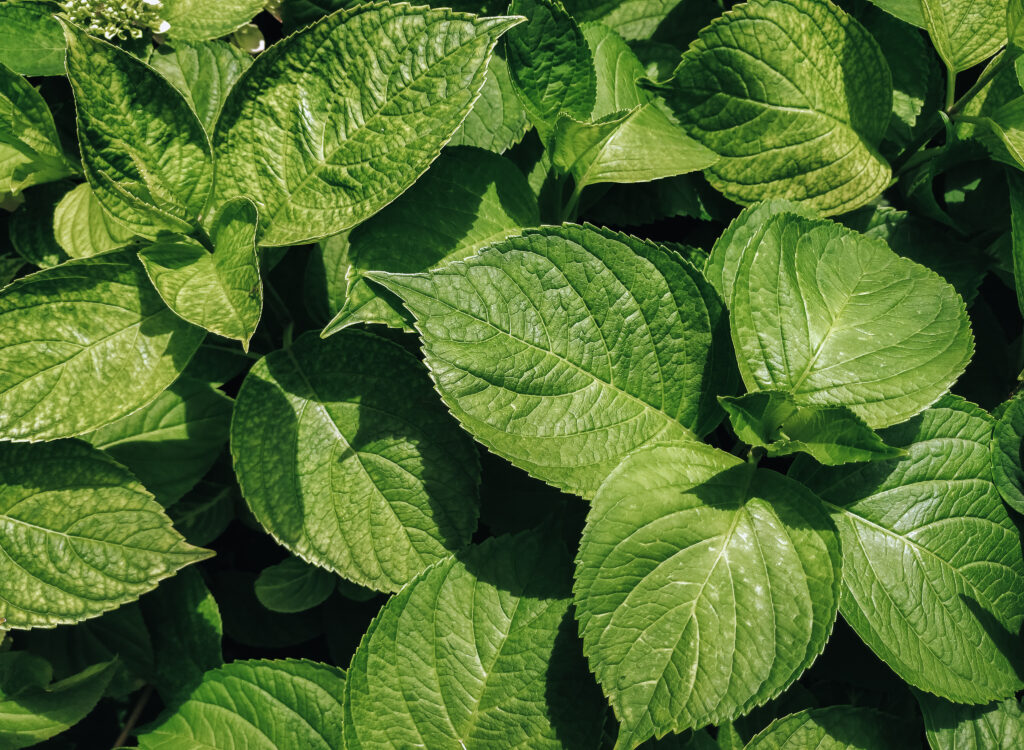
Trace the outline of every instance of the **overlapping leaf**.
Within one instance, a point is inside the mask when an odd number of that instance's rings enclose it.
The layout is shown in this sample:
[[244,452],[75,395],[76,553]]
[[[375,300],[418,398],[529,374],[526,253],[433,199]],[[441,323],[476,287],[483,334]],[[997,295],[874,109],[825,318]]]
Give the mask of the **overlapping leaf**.
[[235,46],[224,42],[192,43],[176,41],[171,45],[161,45],[150,60],[151,65],[178,90],[196,113],[207,132],[212,133],[218,116],[225,100],[233,85],[252,63],[252,57]]
[[163,0],[160,16],[170,24],[168,32],[172,38],[196,41],[208,40],[224,36],[244,25],[263,9],[264,3],[260,0]]
[[56,206],[53,216],[53,234],[62,249],[72,258],[83,258],[107,252],[128,245],[134,236],[132,232],[109,217],[102,207],[88,183],[81,183],[65,195]]
[[52,115],[44,99],[26,80],[0,63],[0,193],[18,193],[28,186],[59,180],[71,174],[72,170],[64,157]]
[[850,706],[833,706],[825,708],[810,709],[778,719],[751,740],[746,746],[748,750],[804,750],[811,747],[817,750],[899,750],[906,747],[906,740],[898,731],[893,719],[869,708]]
[[969,705],[957,704],[923,693],[916,693],[923,714],[929,745],[934,750],[988,750],[998,748],[1013,748],[1024,735],[1024,711],[1015,697],[985,705]]

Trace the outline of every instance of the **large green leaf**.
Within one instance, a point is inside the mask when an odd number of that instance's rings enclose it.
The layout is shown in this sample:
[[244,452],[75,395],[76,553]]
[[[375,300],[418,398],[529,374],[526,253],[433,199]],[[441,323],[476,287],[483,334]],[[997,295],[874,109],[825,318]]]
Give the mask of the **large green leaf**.
[[[217,201],[241,195],[252,197],[260,209],[263,245],[297,244],[334,234],[367,219],[409,187],[428,167],[465,118],[484,81],[487,59],[500,34],[518,22],[508,18],[477,18],[443,9],[414,8],[407,5],[374,4],[338,12],[273,46],[256,60],[227,97],[214,137],[218,169]],[[306,61],[297,69],[296,58]]]
[[53,16],[56,6],[45,3],[23,2],[2,2],[0,6],[0,63],[21,75],[32,76],[59,76],[65,73],[64,63],[66,44],[60,25]]
[[710,182],[732,200],[745,204],[772,197],[783,197],[806,204],[825,214],[843,213],[871,201],[888,185],[891,169],[876,149],[887,129],[892,109],[892,85],[889,67],[876,41],[859,23],[827,0],[753,0],[735,6],[705,29],[682,57],[670,101],[690,135],[724,158],[707,171]]
[[442,408],[420,363],[400,347],[374,335],[352,330],[323,341],[311,333],[299,338],[291,348],[269,354],[251,369],[238,394],[231,429],[231,448],[243,494],[256,516],[272,535],[299,556],[374,590],[396,591],[431,563],[468,543],[476,525],[478,465],[472,443]]
[[213,39],[229,34],[248,22],[263,9],[266,0],[164,0],[160,16],[170,24],[168,34],[171,38],[198,41]]
[[390,294],[382,295],[362,278],[369,269],[405,273],[425,271],[468,256],[487,246],[540,223],[537,201],[524,176],[512,162],[495,154],[472,148],[455,148],[446,150],[417,183],[391,205],[350,233],[347,255],[347,290],[344,305],[323,331],[326,336],[358,322],[383,322],[403,326],[399,302]]
[[722,385],[715,354],[727,321],[716,295],[692,266],[661,246],[597,228],[568,225],[533,230],[487,249],[477,255],[424,274],[371,276],[402,298],[417,319],[428,365],[443,399],[465,428],[486,446],[542,480],[588,497],[629,451],[656,440],[681,439],[707,431],[717,420],[714,391]]
[[181,706],[138,737],[140,750],[236,750],[240,748],[306,748],[310,750],[337,750],[344,747],[340,717],[340,701],[345,681],[344,673],[335,667],[304,660],[254,660],[235,662],[206,673],[202,682]]
[[239,340],[246,351],[260,321],[263,306],[262,283],[256,244],[257,212],[253,203],[245,198],[237,198],[224,204],[213,219],[210,235],[214,248],[212,253],[199,243],[184,236],[159,241],[140,251],[139,256],[155,288],[170,309],[185,320],[224,337]]
[[1019,535],[992,482],[989,453],[993,424],[989,414],[958,397],[949,397],[921,415],[881,434],[888,444],[906,449],[908,455],[900,460],[826,469],[799,461],[790,472],[827,501],[844,544],[844,587],[840,611],[865,642],[907,683],[951,700],[968,703],[981,703],[1009,696],[1024,685],[1018,670],[1022,665],[1016,635],[1024,617],[1024,566]]
[[947,67],[956,72],[972,67],[993,55],[1007,42],[1007,0],[919,0],[924,21],[924,26],[930,34],[932,41]]
[[450,145],[474,146],[502,153],[521,141],[530,127],[528,116],[513,87],[508,66],[503,57],[495,53],[490,59],[485,80],[479,96],[462,125],[450,141]]
[[4,629],[42,627],[81,621],[133,600],[182,567],[209,557],[212,553],[188,545],[174,529],[162,509],[126,469],[96,449],[76,440],[36,444],[0,443],[0,551],[0,617]]
[[836,615],[841,569],[839,538],[820,501],[800,484],[698,442],[647,447],[629,455],[601,486],[588,516],[577,559],[575,602],[585,653],[621,724],[617,748],[631,750],[648,738],[730,720],[784,691],[823,650]]
[[431,566],[385,605],[363,638],[348,670],[344,707],[345,748],[352,750],[424,747],[433,750],[493,750],[516,747],[544,750],[588,750],[597,746],[605,707],[582,658],[571,627],[570,600],[571,563],[559,538],[532,532],[495,538]]
[[513,0],[509,12],[527,17],[527,22],[511,31],[506,37],[505,48],[512,83],[542,140],[549,144],[558,116],[563,113],[580,120],[589,117],[595,104],[596,80],[592,54],[580,28],[558,0]]
[[104,208],[116,219],[137,234],[154,238],[159,231],[187,232],[197,225],[211,190],[214,175],[209,140],[198,118],[178,91],[164,78],[132,55],[108,43],[89,36],[72,25],[64,27],[68,43],[67,70],[75,97],[79,140],[86,177]]
[[743,379],[749,390],[768,389],[789,391],[800,405],[847,406],[874,429],[904,421],[936,401],[962,373],[973,353],[973,337],[963,300],[939,275],[895,254],[883,241],[869,238],[827,220],[813,220],[790,214],[772,216],[756,239],[745,246],[740,257],[730,305],[732,334]]
[[227,442],[232,406],[232,400],[207,383],[183,376],[148,405],[82,438],[106,452],[129,469],[165,508],[174,503],[195,485],[210,468]]
[[112,422],[151,402],[176,379],[204,338],[203,331],[180,320],[162,303],[132,251],[122,251],[64,263],[15,281],[0,293],[0,437],[11,439],[47,439],[83,434]]
[[733,429],[737,436],[749,445],[766,447],[766,456],[773,457],[805,452],[825,465],[839,465],[850,462],[882,460],[900,456],[903,452],[889,446],[858,417],[845,406],[801,406],[795,402],[791,393],[779,391],[755,391],[739,397],[720,397],[720,401],[729,416]]
[[[575,17],[582,21],[597,21],[613,29],[626,40],[645,40],[651,37],[658,28],[659,24],[678,6],[696,5],[692,0],[572,0],[564,4]],[[679,40],[687,43],[688,38]]]
[[[72,727],[90,713],[102,697],[117,668],[114,662],[97,664],[61,681],[49,684],[50,667],[44,660],[22,652],[0,653],[0,683],[6,683],[14,670],[40,678],[29,681],[14,680],[14,692],[9,693],[7,684],[0,685],[0,750],[17,750],[35,745]],[[26,659],[34,663],[26,666]]]
[[196,113],[207,132],[211,134],[224,102],[235,81],[252,65],[252,57],[234,45],[223,42],[192,43],[176,41],[172,44],[161,44],[150,59],[150,64],[178,90]]
[[1009,402],[995,426],[992,447],[993,479],[1003,499],[1018,512],[1024,514],[1024,465],[1021,460],[1024,455],[1024,394],[1019,394]]
[[53,211],[53,234],[61,248],[72,258],[83,258],[99,254],[128,245],[132,241],[133,233],[107,215],[88,183],[81,183],[64,195]]
[[72,170],[64,157],[52,115],[45,101],[36,89],[19,75],[0,63],[0,193],[18,193],[28,186],[55,181],[72,174]]
[[1011,750],[1018,747],[1024,735],[1024,711],[1015,697],[986,705],[965,705],[952,703],[925,693],[916,693],[924,718],[929,745],[934,750]]
[[747,750],[858,750],[901,750],[907,747],[905,738],[901,735],[892,719],[870,708],[840,705],[823,708],[808,709],[776,720],[747,744]]

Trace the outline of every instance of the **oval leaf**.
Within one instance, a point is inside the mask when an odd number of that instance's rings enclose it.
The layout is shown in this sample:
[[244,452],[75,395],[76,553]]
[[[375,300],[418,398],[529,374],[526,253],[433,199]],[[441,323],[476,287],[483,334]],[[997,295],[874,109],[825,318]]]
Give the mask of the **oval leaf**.
[[768,389],[789,391],[799,405],[847,406],[873,429],[903,422],[939,399],[962,373],[973,353],[973,337],[963,301],[952,287],[937,274],[895,254],[883,241],[856,233],[830,221],[781,214],[771,218],[758,241],[746,244],[740,260],[730,306],[732,334],[743,379],[749,390]]
[[957,704],[923,693],[915,693],[923,713],[929,746],[934,750],[1013,750],[1024,736],[1024,710],[1015,697],[985,705],[967,705]]
[[601,486],[589,514],[577,558],[575,601],[584,651],[621,724],[617,749],[632,750],[650,737],[727,721],[780,694],[812,663],[824,647],[836,616],[841,567],[839,536],[818,498],[799,483],[703,444],[692,442],[644,448],[630,455]]
[[198,747],[214,750],[234,750],[240,747],[265,748],[306,748],[310,750],[335,750],[344,747],[340,719],[340,701],[345,681],[344,673],[335,667],[304,660],[254,661],[237,661],[206,673],[202,682],[176,711],[139,736],[139,749],[144,750],[194,750]]
[[496,750],[518,746],[541,750],[588,750],[598,745],[605,707],[582,658],[571,626],[569,588],[571,565],[562,543],[555,537],[531,533],[494,538],[427,569],[384,606],[363,638],[348,671],[345,696],[345,739],[348,750],[422,747],[441,750]]
[[705,428],[715,389],[713,343],[725,322],[718,299],[692,266],[661,246],[595,228],[569,225],[533,230],[487,249],[477,255],[421,275],[369,275],[402,298],[417,319],[427,362],[443,399],[466,429],[491,450],[543,480],[588,498],[629,451],[656,440],[684,439]]
[[746,745],[746,750],[850,750],[902,750],[907,747],[907,739],[900,734],[891,720],[873,709],[853,706],[832,706],[825,708],[809,709],[778,719],[757,735]]
[[1006,502],[1019,513],[1024,514],[1024,466],[1021,459],[1024,454],[1024,394],[1018,394],[1008,405],[995,426],[992,448],[993,478],[1001,495]]
[[906,682],[956,702],[981,703],[1009,696],[1024,685],[1018,671],[1023,665],[1016,635],[1024,617],[1024,564],[1019,534],[991,480],[989,450],[993,420],[983,410],[957,397],[949,397],[911,421],[881,433],[888,444],[906,449],[908,456],[901,460],[827,469],[799,461],[791,472],[827,501],[843,541],[845,564],[841,613],[864,641]]
[[195,41],[215,39],[229,34],[247,23],[262,11],[266,0],[164,0],[160,16],[171,25],[167,34],[173,39],[181,39]]
[[890,167],[876,150],[887,128],[892,107],[892,83],[888,64],[877,43],[862,25],[827,0],[755,0],[735,6],[705,29],[686,52],[676,73],[674,94],[670,98],[678,117],[691,136],[724,158],[706,172],[711,183],[732,200],[745,204],[772,197],[787,198],[810,206],[825,214],[844,213],[870,201],[885,189],[890,179]]
[[53,230],[55,238],[63,250],[72,258],[86,258],[128,245],[132,241],[133,233],[107,215],[88,183],[82,183],[64,195],[53,211]]
[[213,555],[185,543],[161,508],[128,471],[100,451],[76,440],[37,444],[0,443],[0,578],[0,618],[3,628],[47,627],[84,620],[134,600],[182,567]]
[[0,5],[0,62],[19,74],[29,76],[59,76],[65,73],[64,61],[66,46],[61,26],[53,16],[53,7],[41,3],[21,2],[5,2]]
[[272,353],[253,366],[238,394],[231,429],[231,448],[242,492],[258,520],[284,545],[302,558],[375,590],[396,591],[431,563],[468,543],[476,525],[479,470],[473,446],[441,406],[420,363],[402,348],[379,337],[357,331],[347,331],[324,341],[307,333],[289,349]]
[[[231,91],[221,114],[214,139],[218,170],[217,202],[241,195],[252,197],[260,208],[263,245],[297,244],[337,233],[370,217],[411,185],[436,157],[466,116],[483,83],[487,59],[499,36],[518,21],[507,18],[478,18],[444,9],[415,8],[404,4],[374,4],[336,13],[263,52]],[[297,57],[307,61],[297,69],[293,64]]]
[[19,279],[0,293],[0,437],[11,439],[49,439],[83,434],[115,421],[152,401],[178,377],[204,338],[203,331],[180,320],[160,301],[133,252],[122,251],[69,262]]
[[338,581],[337,577],[324,570],[308,564],[295,557],[289,557],[282,562],[264,569],[257,578],[254,587],[256,596],[267,609],[277,612],[289,613],[300,612],[313,608],[326,600],[335,589]]

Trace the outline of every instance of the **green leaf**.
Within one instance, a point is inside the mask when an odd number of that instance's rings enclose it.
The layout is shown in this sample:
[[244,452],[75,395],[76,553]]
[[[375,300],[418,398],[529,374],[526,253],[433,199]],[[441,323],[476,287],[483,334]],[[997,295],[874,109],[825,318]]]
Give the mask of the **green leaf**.
[[1003,701],[986,705],[964,705],[952,703],[925,693],[915,693],[923,713],[929,745],[934,750],[1009,750],[1017,746],[1024,735],[1024,711],[1014,696]]
[[488,448],[535,477],[588,498],[628,452],[654,441],[686,438],[712,429],[718,418],[713,392],[720,385],[715,353],[726,323],[719,300],[693,267],[661,246],[596,228],[567,225],[534,230],[486,249],[477,255],[421,275],[369,275],[402,298],[417,319],[427,363],[443,399],[463,426]]
[[223,661],[221,649],[222,631],[221,617],[217,604],[200,575],[195,569],[189,568],[161,584],[157,589],[140,600],[141,609],[153,643],[155,662],[152,680],[165,704],[171,707],[183,702],[202,681],[204,673],[221,665]]
[[62,264],[19,279],[0,292],[0,437],[7,439],[49,439],[82,434],[104,426],[150,403],[176,379],[203,339],[203,330],[184,323],[167,308],[149,284],[141,265],[131,251],[120,251]]
[[258,214],[253,203],[244,197],[225,202],[213,220],[210,234],[214,247],[212,254],[199,243],[184,236],[160,241],[139,251],[139,256],[155,288],[169,308],[183,319],[221,336],[239,340],[246,351],[260,321],[263,304],[262,283],[256,244]]
[[1024,568],[1019,535],[992,482],[989,451],[994,421],[986,412],[958,397],[948,397],[934,407],[906,423],[881,433],[888,444],[906,449],[908,456],[900,460],[826,469],[798,461],[790,472],[828,502],[843,542],[845,568],[841,612],[860,637],[907,683],[957,702],[978,703],[1004,698],[1021,688],[1019,645],[1013,643],[1024,616]]
[[295,557],[290,557],[279,563],[264,569],[257,578],[254,586],[256,596],[266,608],[276,612],[290,613],[305,611],[323,603],[334,591],[338,580],[336,576],[320,568],[310,565]]
[[307,748],[311,750],[336,750],[344,746],[340,718],[340,701],[345,681],[344,672],[334,667],[305,660],[253,660],[235,662],[206,673],[202,682],[176,711],[139,736],[139,749],[144,750],[194,750],[199,747],[215,750],[233,750],[240,747],[265,748]]
[[24,194],[27,201],[8,218],[8,237],[15,252],[27,261],[39,267],[50,267],[66,261],[68,257],[57,241],[54,234],[54,217],[55,207],[72,186],[68,181],[62,181],[31,188]]
[[510,13],[526,16],[528,22],[510,31],[505,40],[505,50],[513,85],[544,144],[550,143],[558,116],[563,113],[580,121],[588,118],[595,104],[596,90],[596,76],[591,52],[580,28],[558,0],[513,0],[509,8]]
[[738,397],[719,397],[720,402],[728,414],[734,431],[748,445],[765,447],[767,456],[776,457],[804,451],[825,465],[839,465],[850,462],[885,460],[903,455],[903,451],[889,446],[858,417],[845,406],[800,406],[794,400],[792,394],[782,391],[757,391]]
[[208,545],[222,534],[235,516],[236,500],[240,501],[239,491],[234,482],[222,482],[214,480],[201,480],[192,491],[169,508],[168,513],[174,525],[190,543],[199,546]]
[[[55,736],[75,725],[91,712],[102,697],[117,668],[116,661],[94,665],[67,679],[50,684],[30,684],[12,696],[0,696],[0,750],[18,750],[29,747]],[[0,680],[12,659],[22,656],[17,652],[0,654]],[[49,666],[43,663],[47,672]]]
[[790,391],[798,405],[847,406],[873,429],[905,421],[939,399],[962,373],[973,353],[973,337],[963,301],[939,275],[893,253],[884,242],[864,236],[830,221],[808,219],[792,214],[779,214],[768,220],[758,243],[748,243],[743,250],[730,304],[732,334],[742,377],[749,390],[765,389]]
[[172,44],[161,44],[150,59],[151,66],[163,76],[179,91],[196,114],[208,133],[212,133],[221,109],[233,85],[252,64],[252,57],[234,45],[223,42],[193,43],[177,41]]
[[927,24],[922,0],[870,0],[873,4],[886,11],[895,17],[907,23],[920,28],[925,28]]
[[311,333],[300,337],[290,349],[274,352],[253,365],[239,392],[232,421],[231,448],[242,492],[257,519],[282,544],[302,558],[375,590],[396,591],[431,563],[468,543],[476,525],[479,473],[474,447],[440,405],[421,364],[401,347],[365,332],[347,331],[324,341]]
[[449,142],[451,146],[461,145],[474,146],[502,153],[521,141],[529,129],[530,123],[526,112],[516,93],[511,80],[508,65],[502,57],[495,53],[490,59],[483,87],[479,96],[462,125]]
[[64,195],[53,211],[53,232],[56,240],[70,258],[83,258],[107,252],[130,244],[134,236],[132,232],[116,222],[105,212],[88,183],[81,183]]
[[199,120],[180,93],[167,80],[132,55],[108,43],[89,36],[72,25],[64,27],[68,43],[67,69],[76,101],[78,135],[85,174],[99,201],[114,218],[140,236],[153,237],[160,231],[189,232],[197,225],[213,185],[213,168],[209,140]]
[[619,750],[631,750],[648,738],[729,720],[776,696],[797,679],[823,649],[836,617],[841,573],[840,543],[836,530],[817,497],[798,483],[699,442],[646,447],[630,455],[601,485],[588,516],[577,559],[575,603],[585,653],[620,722]]
[[35,444],[0,443],[0,546],[4,555],[0,567],[0,615],[5,629],[47,627],[80,621],[134,600],[183,566],[211,557],[212,553],[188,545],[172,527],[163,510],[127,470],[96,449],[76,441]]
[[593,120],[634,109],[653,100],[653,94],[638,87],[638,80],[647,76],[646,71],[637,56],[617,33],[604,24],[590,22],[581,26],[584,38],[592,54],[594,71],[596,76],[595,101],[592,111],[585,114]]
[[1008,0],[919,0],[927,30],[937,51],[949,69],[955,72],[966,70],[994,55],[1007,42],[1006,13]]
[[[241,195],[252,197],[260,209],[263,245],[297,244],[334,234],[368,218],[396,198],[423,173],[463,121],[482,86],[490,53],[499,36],[518,21],[510,18],[477,18],[446,10],[379,4],[341,11],[272,46],[256,60],[228,95],[214,138],[218,169],[217,202]],[[297,57],[308,61],[299,69],[293,65]]]
[[168,34],[172,39],[180,40],[199,41],[214,39],[229,34],[247,23],[263,9],[265,0],[163,0],[163,7],[160,13],[161,17],[171,25]]
[[992,447],[993,479],[1003,499],[1019,513],[1024,514],[1024,467],[1022,463],[1024,444],[1024,392],[1013,398],[1006,407],[995,426]]
[[711,183],[733,201],[746,204],[772,197],[788,198],[827,214],[843,213],[873,200],[888,186],[891,168],[876,150],[887,129],[892,109],[892,83],[888,65],[876,41],[859,23],[827,0],[753,0],[736,6],[699,33],[699,39],[690,46],[676,72],[674,91],[669,98],[680,120],[691,136],[723,158],[706,172]]
[[1016,171],[1007,171],[1011,212],[1012,265],[1019,310],[1024,316],[1024,176]]
[[56,7],[49,4],[25,2],[0,2],[0,63],[19,74],[29,76],[59,76],[65,73],[64,62],[66,45],[61,27],[53,16]]
[[841,705],[809,709],[777,719],[747,744],[747,750],[845,750],[901,750],[908,747],[891,719],[870,708]]
[[366,282],[362,274],[370,270],[407,273],[425,271],[468,256],[487,246],[540,223],[537,201],[524,176],[510,161],[493,153],[471,148],[455,148],[446,150],[417,183],[391,205],[350,233],[347,257],[347,291],[344,306],[323,331],[325,337],[357,322],[383,322],[401,327],[406,326],[400,301]]
[[23,78],[0,63],[0,193],[19,194],[25,187],[59,180],[73,173],[64,156],[52,115],[44,98]]
[[[613,29],[626,40],[645,40],[651,37],[668,15],[679,6],[686,6],[689,0],[604,0],[600,2],[593,0],[573,0],[565,5],[577,20],[597,21]],[[690,41],[684,38],[683,42]]]
[[347,676],[344,705],[345,747],[349,750],[424,747],[440,750],[495,750],[519,746],[539,750],[582,750],[596,747],[606,709],[580,655],[569,612],[571,565],[562,543],[552,534],[529,533],[493,538],[454,557],[436,563],[388,601],[371,625],[355,654]]
[[232,406],[232,400],[205,382],[182,376],[148,405],[114,422],[83,436],[84,440],[103,450],[130,470],[164,507],[172,505],[194,486],[208,471],[227,442]]

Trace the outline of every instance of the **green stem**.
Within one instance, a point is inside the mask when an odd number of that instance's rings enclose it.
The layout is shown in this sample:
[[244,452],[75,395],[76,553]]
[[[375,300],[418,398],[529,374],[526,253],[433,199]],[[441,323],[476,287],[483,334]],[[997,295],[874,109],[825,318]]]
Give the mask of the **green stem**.
[[578,206],[583,187],[577,183],[574,188],[567,203],[562,213],[562,221],[576,221]]
[[127,741],[138,721],[147,703],[153,692],[153,686],[147,685],[141,692],[133,709],[126,722],[124,727],[112,746],[115,750],[123,745]]
[[951,68],[947,68],[946,92],[945,107],[944,107],[947,112],[953,107],[956,101],[955,97],[956,85],[956,72]]

